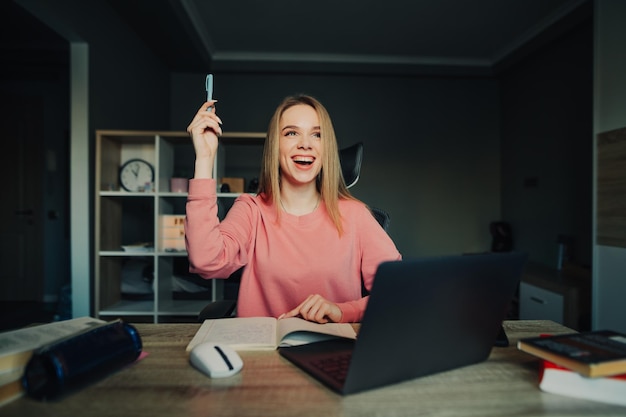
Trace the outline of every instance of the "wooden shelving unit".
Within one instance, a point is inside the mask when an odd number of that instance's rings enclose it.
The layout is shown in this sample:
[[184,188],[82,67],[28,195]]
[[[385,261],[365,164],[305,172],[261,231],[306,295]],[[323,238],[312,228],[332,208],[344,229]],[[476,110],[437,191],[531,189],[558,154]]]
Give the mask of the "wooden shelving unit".
[[[162,231],[158,221],[165,215],[184,215],[187,193],[170,191],[170,178],[177,176],[191,177],[193,173],[194,153],[192,141],[186,132],[132,131],[101,130],[96,132],[94,223],[94,266],[93,299],[95,316],[102,318],[130,317],[130,320],[157,322],[194,318],[208,302],[221,299],[223,280],[206,281],[188,274],[187,252],[160,247]],[[248,182],[258,175],[265,134],[253,132],[225,132],[221,140],[215,168],[215,177],[242,177]],[[142,191],[128,192],[119,186],[119,171],[122,164],[132,158],[140,158],[149,162],[155,170],[155,181]],[[239,193],[217,193],[220,200],[233,200]],[[193,291],[187,293],[178,282],[193,287]],[[147,247],[137,248],[137,243],[145,243]],[[128,246],[134,246],[130,252]]]

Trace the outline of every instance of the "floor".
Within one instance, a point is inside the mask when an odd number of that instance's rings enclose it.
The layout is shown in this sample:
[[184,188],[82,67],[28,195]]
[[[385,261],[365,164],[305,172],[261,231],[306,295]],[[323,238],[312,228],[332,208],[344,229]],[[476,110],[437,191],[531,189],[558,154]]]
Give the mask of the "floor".
[[14,302],[0,302],[0,331],[5,331],[15,329],[34,324],[47,323],[55,320],[58,316],[57,308],[56,304],[48,304],[37,302]]

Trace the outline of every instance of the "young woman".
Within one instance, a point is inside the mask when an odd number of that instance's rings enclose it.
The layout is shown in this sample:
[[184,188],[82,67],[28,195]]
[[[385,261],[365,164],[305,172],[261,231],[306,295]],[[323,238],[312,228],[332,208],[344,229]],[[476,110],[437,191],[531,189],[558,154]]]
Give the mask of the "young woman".
[[370,290],[378,264],[384,261],[399,260],[401,256],[390,238],[377,222],[366,205],[350,195],[342,176],[335,134],[329,115],[320,102],[309,96],[287,97],[277,108],[269,126],[262,163],[258,195],[240,195],[221,223],[217,218],[216,180],[211,175],[221,133],[221,119],[215,114],[215,101],[204,102],[187,129],[192,138],[196,154],[194,179],[190,179],[185,230],[191,272],[206,278],[227,278],[230,274],[243,267],[237,307],[238,316],[300,317],[314,322],[359,322],[369,299],[362,296],[362,283]]

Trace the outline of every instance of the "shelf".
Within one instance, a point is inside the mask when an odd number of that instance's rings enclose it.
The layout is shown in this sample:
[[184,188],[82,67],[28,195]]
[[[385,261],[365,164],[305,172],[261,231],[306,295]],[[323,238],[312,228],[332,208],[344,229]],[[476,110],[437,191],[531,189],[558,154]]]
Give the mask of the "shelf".
[[[159,308],[158,315],[165,316],[197,316],[199,313],[211,300],[169,300],[159,302]],[[140,315],[144,316],[154,314],[155,302],[151,301],[124,300],[116,304],[105,309],[100,310],[99,316]]]
[[[224,284],[222,280],[205,281],[189,273],[189,265],[184,247],[184,232],[181,221],[184,217],[188,192],[171,192],[170,178],[192,178],[195,158],[193,144],[186,132],[100,130],[96,134],[96,147],[94,211],[94,274],[93,297],[95,314],[99,317],[133,316],[137,319],[158,321],[168,316],[190,316],[193,320],[208,302],[222,299]],[[221,139],[214,172],[216,180],[226,177],[244,178],[244,184],[258,178],[265,134],[254,132],[225,132]],[[127,160],[139,157],[153,166],[155,180],[148,191],[127,192],[119,186],[119,169]],[[240,193],[218,193],[219,214],[223,217]],[[148,241],[154,248],[146,252],[123,251],[122,247]],[[145,296],[137,300],[129,299],[127,295],[137,293]],[[171,277],[187,278],[184,286]]]
[[187,252],[185,251],[160,251],[156,253],[159,256],[165,257],[169,256],[174,257],[187,257]]
[[130,197],[128,196],[137,197],[153,197],[157,194],[154,191],[142,192],[115,191],[110,191],[100,191],[100,196],[107,197]]
[[98,256],[109,257],[147,257],[155,255],[156,251],[144,252],[132,252],[120,250],[118,251],[100,251]]
[[175,316],[179,315],[190,316],[197,316],[211,300],[161,300],[159,303],[159,315],[168,316]]
[[115,304],[107,307],[99,311],[99,315],[152,315],[154,312],[154,308],[155,304],[153,300],[122,300]]

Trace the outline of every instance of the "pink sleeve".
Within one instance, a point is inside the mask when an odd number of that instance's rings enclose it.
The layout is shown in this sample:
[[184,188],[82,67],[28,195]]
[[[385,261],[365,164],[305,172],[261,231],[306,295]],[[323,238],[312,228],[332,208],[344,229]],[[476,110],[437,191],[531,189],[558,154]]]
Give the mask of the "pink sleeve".
[[230,231],[227,225],[221,225],[218,218],[216,183],[215,179],[191,179],[189,183],[189,191],[186,209],[185,230],[186,245],[190,264],[190,272],[199,274],[202,278],[227,278],[234,272],[247,263],[246,240],[240,236],[249,236],[244,230],[237,234]]
[[369,295],[358,300],[342,303],[337,304],[342,313],[341,323],[356,323],[361,321],[363,315],[368,301]]
[[[356,226],[358,231],[358,236],[356,244],[360,248],[361,254],[361,274],[365,288],[370,292],[378,266],[383,262],[401,260],[402,257],[391,238],[387,233],[380,225],[369,211],[370,210],[366,208],[360,211],[356,217],[358,222]],[[367,306],[369,295],[355,300],[337,304],[342,312],[342,322],[360,322]]]

